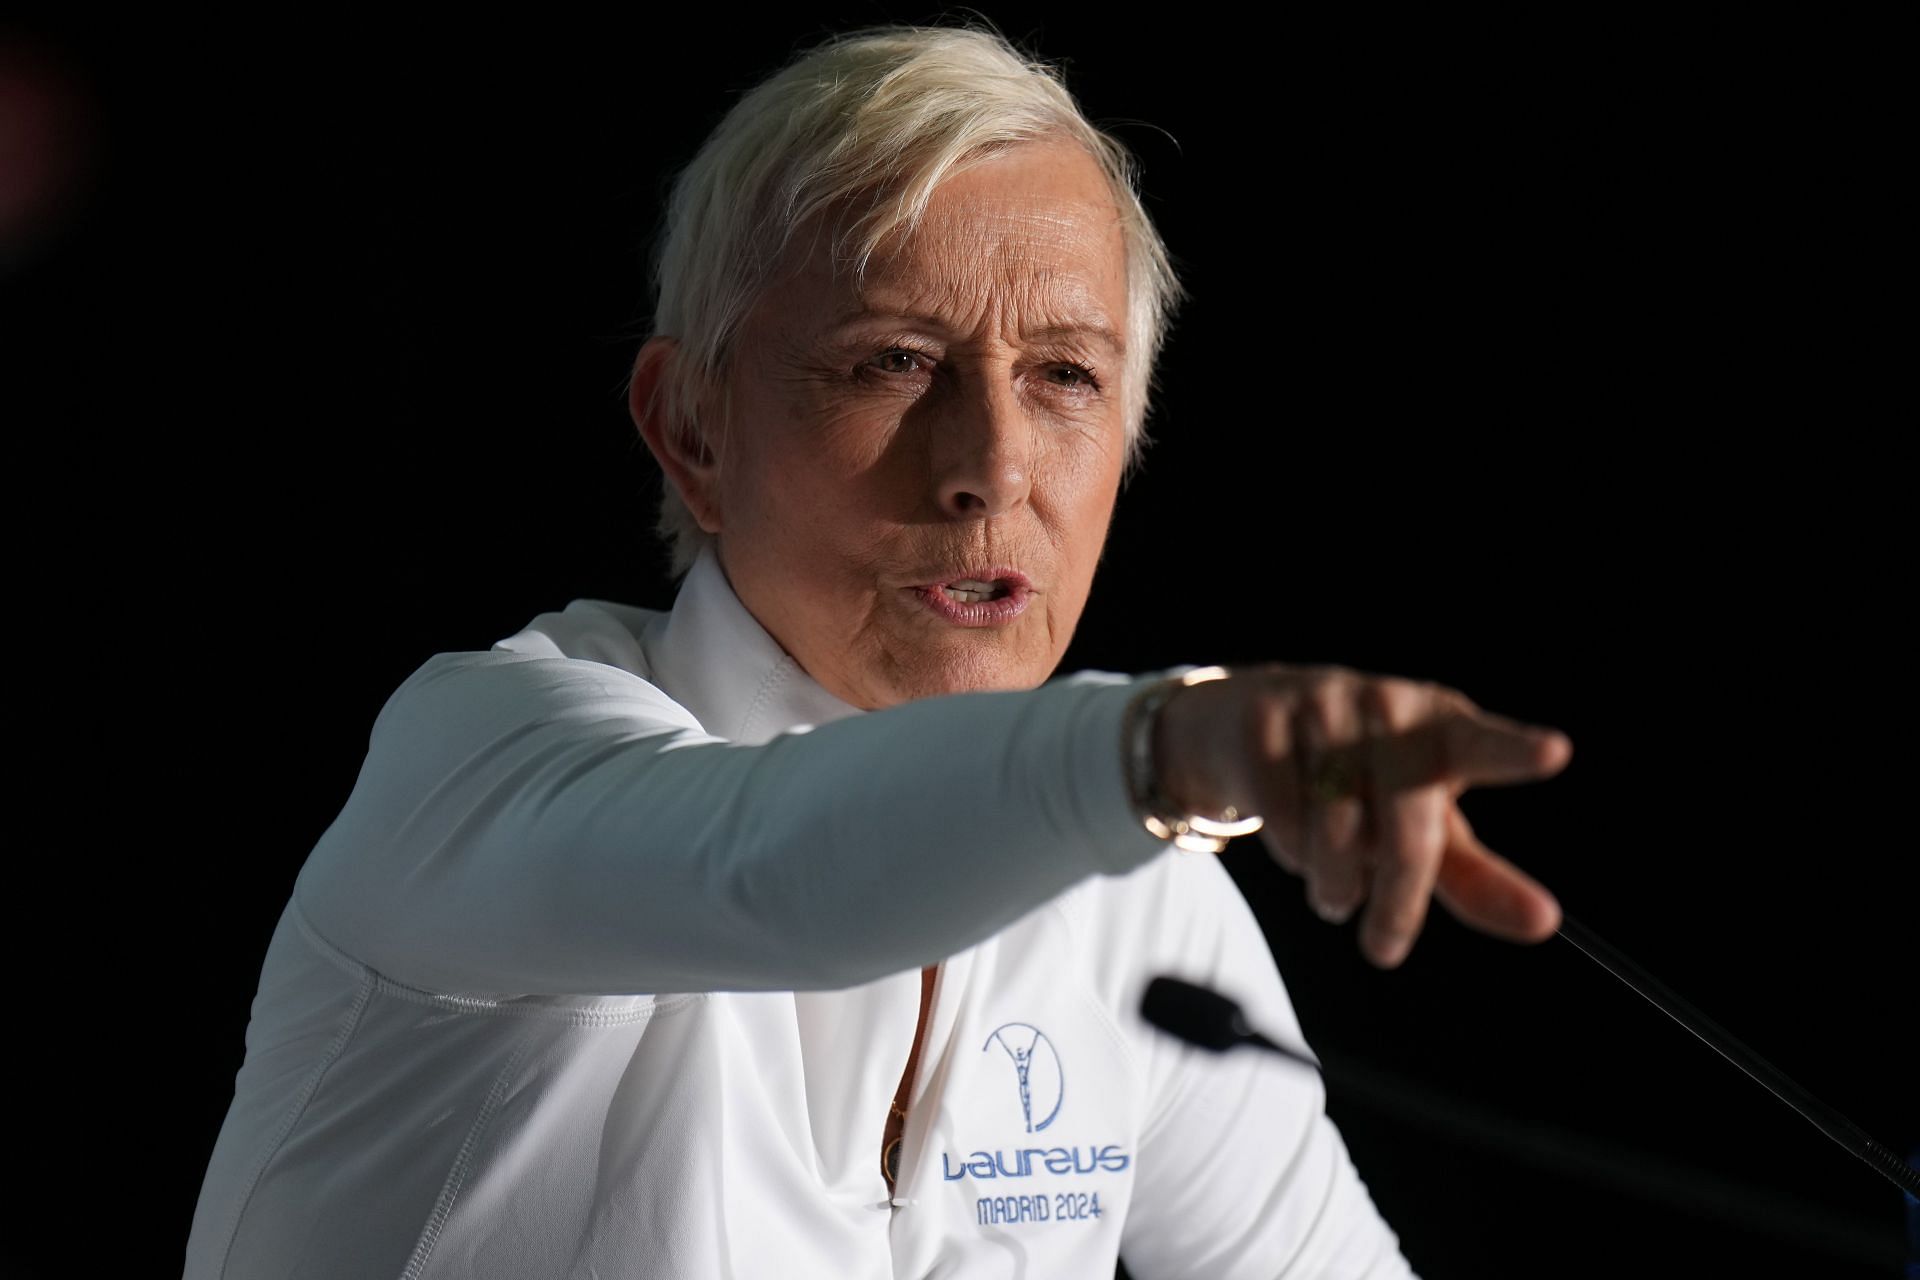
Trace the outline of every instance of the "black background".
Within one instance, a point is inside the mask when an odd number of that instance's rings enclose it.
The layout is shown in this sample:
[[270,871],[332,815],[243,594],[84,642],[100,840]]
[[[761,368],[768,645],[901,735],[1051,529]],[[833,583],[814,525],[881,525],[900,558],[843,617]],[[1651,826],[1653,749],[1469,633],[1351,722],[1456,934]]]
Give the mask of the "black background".
[[[1142,157],[1145,198],[1192,294],[1167,347],[1147,467],[1123,495],[1103,569],[1063,670],[1262,660],[1335,663],[1449,683],[1491,710],[1566,730],[1576,756],[1552,782],[1469,793],[1462,804],[1484,839],[1550,885],[1568,910],[1873,1135],[1903,1152],[1920,1139],[1912,1088],[1910,721],[1911,472],[1896,450],[1913,408],[1895,338],[1911,318],[1912,277],[1897,269],[1888,31],[1819,22],[1761,28],[1753,11],[1641,24],[1607,10],[1554,16],[1122,21],[1089,9],[991,7],[1000,29],[1065,67],[1081,104]],[[81,89],[90,161],[64,223],[5,279],[22,694],[54,716],[24,775],[37,877],[15,945],[37,1078],[26,1119],[45,1160],[46,1218],[15,1235],[27,1259],[91,1254],[171,1274],[228,1100],[265,944],[303,858],[350,791],[375,711],[430,653],[482,647],[582,595],[664,607],[672,598],[649,532],[658,480],[627,419],[620,385],[649,318],[643,255],[668,179],[740,94],[802,44],[859,22],[932,19],[936,10],[868,3],[831,22],[734,14],[351,20],[310,14],[111,26],[17,20]],[[1406,1255],[1423,1276],[1897,1275],[1902,1254],[1900,1193],[1561,939],[1523,948],[1469,933],[1437,906],[1408,963],[1384,974],[1305,908],[1299,885],[1244,840],[1227,858],[1265,925],[1309,1037],[1331,1067],[1330,1109]]]

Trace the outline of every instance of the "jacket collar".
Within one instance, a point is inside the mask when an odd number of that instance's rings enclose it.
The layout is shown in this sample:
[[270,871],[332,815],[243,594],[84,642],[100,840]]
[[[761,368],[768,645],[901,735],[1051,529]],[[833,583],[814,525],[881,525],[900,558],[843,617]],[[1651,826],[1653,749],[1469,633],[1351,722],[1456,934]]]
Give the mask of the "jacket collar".
[[670,613],[656,616],[640,635],[648,671],[644,675],[693,714],[710,734],[747,745],[758,745],[797,725],[815,726],[860,713],[861,709],[836,697],[805,672],[739,600],[722,568],[713,542],[704,544],[683,582]]

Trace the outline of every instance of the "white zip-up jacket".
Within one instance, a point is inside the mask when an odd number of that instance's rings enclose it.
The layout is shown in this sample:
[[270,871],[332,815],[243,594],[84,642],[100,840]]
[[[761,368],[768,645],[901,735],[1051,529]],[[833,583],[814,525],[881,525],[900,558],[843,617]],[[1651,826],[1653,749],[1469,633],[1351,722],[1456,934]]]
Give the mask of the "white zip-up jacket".
[[[232,1102],[206,1173],[187,1246],[188,1280],[404,1280],[1111,1278],[1119,1255],[1137,1278],[1410,1277],[1328,1116],[1318,1074],[1275,1055],[1196,1052],[1151,1029],[1136,1013],[1144,984],[1164,971],[1230,992],[1269,1035],[1304,1042],[1258,924],[1216,858],[1176,852],[1143,830],[1124,793],[1118,722],[1136,679],[1091,671],[1026,692],[957,694],[863,714],[810,679],[737,600],[710,548],[690,571],[671,612],[578,600],[484,652],[437,654],[403,683],[379,713],[352,796],[303,866],[267,951]],[[940,961],[892,1195],[880,1172],[882,1136],[919,1016],[921,966]]]

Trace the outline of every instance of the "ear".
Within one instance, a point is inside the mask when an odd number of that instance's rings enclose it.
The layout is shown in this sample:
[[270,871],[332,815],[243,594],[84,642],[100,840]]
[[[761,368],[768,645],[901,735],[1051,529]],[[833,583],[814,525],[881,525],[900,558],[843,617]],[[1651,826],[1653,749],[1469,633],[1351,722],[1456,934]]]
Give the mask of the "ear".
[[719,534],[718,464],[691,410],[672,404],[666,376],[681,353],[675,338],[658,336],[648,339],[638,352],[629,386],[629,411],[643,439],[701,528],[711,534]]

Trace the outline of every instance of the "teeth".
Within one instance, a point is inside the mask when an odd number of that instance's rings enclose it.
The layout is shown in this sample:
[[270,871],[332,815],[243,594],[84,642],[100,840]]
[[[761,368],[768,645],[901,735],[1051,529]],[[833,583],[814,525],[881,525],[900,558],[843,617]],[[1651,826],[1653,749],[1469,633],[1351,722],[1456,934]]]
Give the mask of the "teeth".
[[959,579],[942,585],[942,589],[948,597],[959,602],[972,603],[998,599],[1011,593],[997,581],[974,579]]

